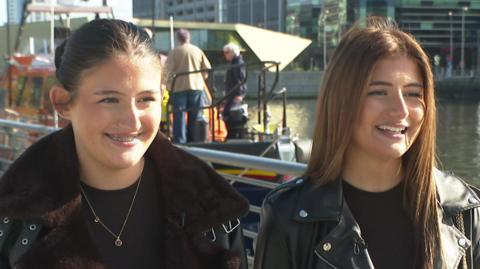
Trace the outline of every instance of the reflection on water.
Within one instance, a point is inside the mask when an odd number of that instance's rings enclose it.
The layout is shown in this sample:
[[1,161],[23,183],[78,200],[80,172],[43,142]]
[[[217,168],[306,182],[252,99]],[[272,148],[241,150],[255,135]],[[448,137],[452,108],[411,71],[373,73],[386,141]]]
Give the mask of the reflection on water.
[[[438,105],[438,116],[437,137],[438,155],[441,163],[440,167],[444,170],[454,171],[453,172],[467,181],[480,187],[480,104],[475,102],[440,101]],[[301,138],[311,138],[314,126],[316,99],[303,99],[301,100],[289,100],[287,107],[287,125],[292,128],[292,133],[297,135]],[[275,101],[270,104],[271,122],[277,123],[281,123],[282,111],[281,101]],[[257,123],[257,117],[256,102],[252,101],[248,101],[250,118],[249,124],[253,125]]]
[[438,153],[442,168],[446,170],[450,170],[459,176],[472,183],[480,187],[480,104],[471,102],[456,102],[448,101],[438,103],[438,114],[437,141]]

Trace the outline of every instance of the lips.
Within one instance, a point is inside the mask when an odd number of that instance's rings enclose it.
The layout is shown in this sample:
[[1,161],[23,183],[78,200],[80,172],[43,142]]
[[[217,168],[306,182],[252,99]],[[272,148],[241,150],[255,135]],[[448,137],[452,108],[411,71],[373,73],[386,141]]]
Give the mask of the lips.
[[383,125],[376,126],[377,129],[384,132],[388,132],[394,134],[405,134],[408,129],[408,127],[406,126],[392,126],[384,125]]

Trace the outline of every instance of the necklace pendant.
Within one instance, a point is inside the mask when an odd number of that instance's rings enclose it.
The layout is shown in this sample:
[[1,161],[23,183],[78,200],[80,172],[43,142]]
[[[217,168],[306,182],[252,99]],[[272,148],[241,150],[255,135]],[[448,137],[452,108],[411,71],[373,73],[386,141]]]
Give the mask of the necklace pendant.
[[97,217],[95,217],[94,220],[95,223],[99,223],[100,219]]
[[118,247],[121,247],[123,244],[122,240],[119,238],[118,237],[115,241],[115,245]]

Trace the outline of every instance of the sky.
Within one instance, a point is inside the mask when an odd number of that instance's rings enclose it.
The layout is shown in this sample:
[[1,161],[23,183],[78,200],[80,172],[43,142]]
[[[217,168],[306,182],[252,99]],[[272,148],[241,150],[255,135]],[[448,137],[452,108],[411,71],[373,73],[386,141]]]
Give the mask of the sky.
[[0,25],[2,25],[6,22],[7,18],[6,11],[6,0],[0,0]]

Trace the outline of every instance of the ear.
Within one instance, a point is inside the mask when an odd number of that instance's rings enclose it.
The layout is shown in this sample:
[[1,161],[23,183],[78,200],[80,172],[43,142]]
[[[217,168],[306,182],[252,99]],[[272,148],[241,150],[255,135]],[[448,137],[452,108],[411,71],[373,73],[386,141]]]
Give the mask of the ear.
[[69,103],[71,100],[71,93],[68,91],[63,87],[59,85],[54,85],[51,89],[49,93],[50,100],[54,108],[61,117],[67,120],[70,120],[69,107]]

